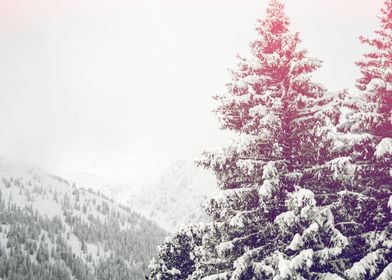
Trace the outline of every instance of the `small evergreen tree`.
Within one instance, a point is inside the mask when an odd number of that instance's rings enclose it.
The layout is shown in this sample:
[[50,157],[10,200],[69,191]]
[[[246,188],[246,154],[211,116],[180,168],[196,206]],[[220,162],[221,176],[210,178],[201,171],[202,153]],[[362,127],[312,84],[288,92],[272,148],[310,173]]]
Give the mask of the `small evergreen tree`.
[[201,245],[202,237],[204,233],[203,230],[203,226],[199,225],[190,225],[181,229],[171,238],[166,240],[163,244],[158,247],[158,256],[152,260],[150,266],[150,279],[173,280],[185,279],[188,277],[195,271],[195,263],[198,261],[196,252],[195,254],[196,247]]

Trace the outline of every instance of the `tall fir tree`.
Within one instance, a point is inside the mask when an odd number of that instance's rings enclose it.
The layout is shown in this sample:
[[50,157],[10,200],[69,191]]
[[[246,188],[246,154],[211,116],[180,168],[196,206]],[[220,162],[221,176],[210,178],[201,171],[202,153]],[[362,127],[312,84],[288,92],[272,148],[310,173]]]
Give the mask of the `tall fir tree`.
[[392,268],[390,264],[392,260],[392,201],[391,197],[392,193],[392,0],[386,0],[380,17],[381,23],[380,29],[375,32],[376,36],[372,39],[360,37],[361,42],[368,47],[368,51],[357,64],[361,73],[357,83],[357,91],[350,94],[345,106],[346,116],[338,127],[342,133],[339,138],[340,144],[336,149],[341,156],[335,160],[340,162],[342,167],[339,175],[345,174],[349,175],[343,184],[344,188],[337,193],[338,198],[335,203],[335,215],[337,222],[337,226],[349,239],[350,247],[348,263],[344,275],[349,279],[392,279]]
[[[332,213],[328,206],[318,207],[311,191],[295,186],[302,181],[303,172],[328,162],[331,158],[329,151],[334,143],[331,138],[334,126],[338,119],[339,113],[336,106],[339,98],[329,92],[321,85],[312,81],[311,74],[322,64],[319,60],[308,57],[307,51],[299,48],[299,34],[289,32],[289,18],[285,15],[283,2],[276,0],[271,0],[268,6],[265,19],[259,21],[256,28],[259,37],[250,44],[250,57],[239,57],[237,67],[230,72],[232,77],[224,94],[216,97],[219,105],[216,111],[223,128],[233,131],[237,136],[231,145],[216,152],[206,152],[198,164],[214,171],[217,177],[219,187],[222,191],[220,198],[210,200],[205,210],[213,220],[204,231],[201,246],[196,246],[192,255],[194,260],[193,271],[187,271],[185,275],[176,274],[175,279],[281,279],[318,274],[323,277],[324,271],[332,270],[325,264],[337,258],[347,241],[334,226]],[[188,260],[190,255],[187,251],[182,257]],[[295,238],[299,244],[290,246]],[[337,259],[334,267],[342,266]],[[324,256],[319,251],[329,248],[331,252],[322,251]],[[175,263],[166,259],[165,263]],[[161,279],[153,275],[151,279]]]
[[[227,93],[216,97],[219,103],[217,113],[223,128],[234,131],[239,136],[234,144],[217,153],[206,153],[200,164],[215,171],[219,186],[223,191],[221,199],[211,200],[207,211],[213,219],[210,232],[205,236],[201,252],[201,262],[194,275],[196,279],[209,275],[221,275],[222,279],[251,279],[257,276],[256,264],[279,249],[285,247],[296,232],[285,232],[276,220],[279,215],[288,211],[288,195],[294,192],[303,175],[303,170],[326,162],[329,158],[330,140],[332,124],[337,121],[338,112],[334,106],[338,99],[319,84],[312,81],[311,74],[320,67],[321,61],[308,57],[306,50],[299,48],[300,41],[299,34],[290,32],[288,18],[284,12],[284,6],[281,1],[271,0],[268,6],[265,19],[259,21],[257,26],[258,38],[250,44],[251,54],[249,58],[239,57],[237,68],[231,71],[232,79],[227,85]],[[241,261],[246,255],[247,263]],[[309,226],[304,223],[300,228]]]

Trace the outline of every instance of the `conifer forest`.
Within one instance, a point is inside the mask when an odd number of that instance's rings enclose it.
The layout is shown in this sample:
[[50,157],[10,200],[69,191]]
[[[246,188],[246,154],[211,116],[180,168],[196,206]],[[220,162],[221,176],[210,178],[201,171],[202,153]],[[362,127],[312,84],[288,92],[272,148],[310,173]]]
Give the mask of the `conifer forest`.
[[354,91],[330,92],[326,86],[313,81],[311,74],[321,67],[321,61],[310,56],[305,48],[299,47],[300,35],[292,30],[282,1],[270,0],[265,17],[256,22],[257,37],[249,44],[251,56],[247,57],[238,56],[236,65],[230,70],[231,78],[224,93],[215,97],[218,105],[215,111],[223,129],[233,131],[235,140],[218,151],[204,153],[197,165],[211,170],[216,174],[220,196],[209,201],[205,209],[212,222],[205,224],[189,224],[159,246],[157,257],[151,263],[150,279],[204,279],[209,280],[282,279],[374,279],[383,280],[392,279],[392,1],[386,0],[380,15],[380,27],[371,38],[360,37],[361,43],[369,46],[369,50],[356,64],[360,71]]

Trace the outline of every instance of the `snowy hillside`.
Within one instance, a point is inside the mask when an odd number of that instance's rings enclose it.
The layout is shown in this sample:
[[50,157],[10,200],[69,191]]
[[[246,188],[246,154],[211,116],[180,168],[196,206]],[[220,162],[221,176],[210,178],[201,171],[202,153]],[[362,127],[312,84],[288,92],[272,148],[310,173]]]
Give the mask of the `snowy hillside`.
[[214,174],[197,167],[192,161],[177,161],[169,167],[155,184],[141,189],[138,193],[133,193],[128,200],[128,204],[132,210],[136,211],[153,220],[162,227],[170,231],[174,231],[182,225],[207,220],[207,218],[202,209],[202,205],[207,197],[214,196],[217,192]]
[[143,279],[149,262],[157,245],[163,241],[165,232],[154,223],[131,211],[126,207],[116,204],[104,196],[95,193],[81,188],[77,188],[63,178],[49,174],[39,169],[8,162],[0,158],[0,279],[103,279]]
[[76,184],[77,187],[82,187],[86,189],[91,189],[95,192],[99,192],[111,198],[115,201],[125,204],[127,200],[128,195],[132,192],[134,184],[128,185],[110,178],[108,178],[95,174],[82,172],[78,172],[74,173],[70,172],[63,175],[70,181]]

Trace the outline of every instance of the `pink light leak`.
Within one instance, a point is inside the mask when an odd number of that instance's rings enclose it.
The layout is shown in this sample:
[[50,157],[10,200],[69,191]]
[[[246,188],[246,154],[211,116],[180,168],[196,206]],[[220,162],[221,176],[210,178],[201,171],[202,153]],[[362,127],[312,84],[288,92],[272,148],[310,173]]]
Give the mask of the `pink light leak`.
[[[130,7],[144,6],[159,7],[169,7],[173,9],[178,9],[195,6],[208,8],[219,8],[224,7],[228,9],[234,8],[237,9],[241,5],[248,6],[260,5],[260,12],[264,9],[266,2],[262,0],[253,0],[245,4],[239,0],[188,0],[186,1],[180,0],[89,0],[6,0],[0,0],[0,30],[12,30],[27,27],[44,21],[48,19],[60,17],[68,15],[79,14],[86,16],[97,11],[107,11],[113,9],[120,9],[125,6]],[[321,14],[325,15],[329,14],[332,20],[336,17],[344,17],[357,18],[365,15],[374,14],[374,7],[381,7],[383,0],[362,1],[346,0],[348,1],[334,0],[327,1],[323,0],[301,0],[291,1],[287,0],[285,2],[290,14],[308,14],[313,13],[317,15]]]
[[107,0],[85,0],[81,1],[73,0],[36,0],[32,1],[28,0],[0,0],[0,30],[16,30],[44,22],[49,19],[62,17],[67,15],[78,14],[87,15],[95,10],[106,10],[111,7],[113,1]]

